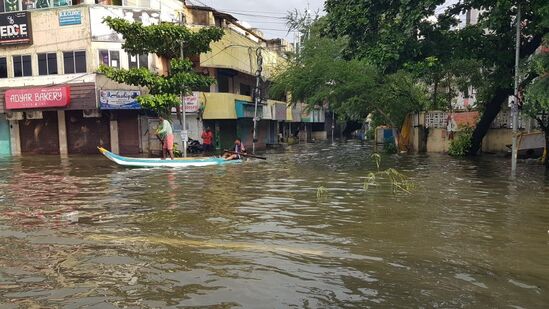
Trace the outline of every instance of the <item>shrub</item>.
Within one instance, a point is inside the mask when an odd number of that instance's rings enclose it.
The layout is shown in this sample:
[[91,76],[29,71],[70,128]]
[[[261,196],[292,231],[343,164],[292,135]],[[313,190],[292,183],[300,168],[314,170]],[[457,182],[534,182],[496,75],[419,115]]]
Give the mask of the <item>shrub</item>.
[[469,151],[472,145],[471,140],[473,132],[473,128],[468,126],[460,127],[460,130],[455,134],[454,138],[451,142],[449,147],[448,154],[455,157],[462,157],[466,155]]

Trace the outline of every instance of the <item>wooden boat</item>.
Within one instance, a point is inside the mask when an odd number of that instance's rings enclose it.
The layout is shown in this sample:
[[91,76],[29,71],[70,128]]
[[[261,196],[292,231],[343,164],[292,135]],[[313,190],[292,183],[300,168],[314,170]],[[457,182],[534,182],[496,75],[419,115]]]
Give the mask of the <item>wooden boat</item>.
[[121,166],[136,167],[196,167],[216,165],[239,163],[243,160],[233,160],[227,161],[222,158],[212,157],[200,157],[178,158],[173,160],[169,159],[164,160],[156,158],[138,158],[126,157],[115,154],[99,146],[98,149],[105,157]]

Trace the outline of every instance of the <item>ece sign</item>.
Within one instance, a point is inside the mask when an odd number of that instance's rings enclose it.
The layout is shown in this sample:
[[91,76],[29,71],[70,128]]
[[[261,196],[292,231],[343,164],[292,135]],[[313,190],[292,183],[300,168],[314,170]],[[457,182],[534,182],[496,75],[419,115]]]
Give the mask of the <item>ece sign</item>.
[[11,89],[6,91],[5,94],[6,109],[10,110],[17,109],[55,108],[64,107],[69,106],[70,100],[70,87],[66,86],[62,86],[60,87],[27,88],[23,89]]
[[106,110],[121,109],[142,109],[136,98],[142,94],[139,90],[100,90],[100,99],[99,97],[100,104],[100,109]]
[[14,12],[12,13],[0,13],[0,46],[5,45],[32,44],[31,25],[30,12]]

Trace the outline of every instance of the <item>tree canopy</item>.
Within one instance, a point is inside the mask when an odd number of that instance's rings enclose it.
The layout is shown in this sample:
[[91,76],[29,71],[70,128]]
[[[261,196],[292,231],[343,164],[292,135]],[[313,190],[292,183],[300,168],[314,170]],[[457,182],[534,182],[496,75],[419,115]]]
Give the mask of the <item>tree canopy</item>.
[[[512,95],[514,68],[514,24],[517,13],[517,5],[520,4],[522,14],[521,59],[528,59],[540,45],[542,36],[548,31],[547,21],[549,10],[549,4],[543,0],[464,0],[449,4],[442,0],[326,0],[325,7],[327,13],[324,34],[337,38],[346,37],[349,43],[343,54],[348,59],[362,59],[375,64],[381,71],[389,73],[404,69],[415,73],[434,88],[435,104],[437,83],[445,83],[452,79],[458,83],[470,83],[477,91],[478,104],[483,114],[473,134],[471,153],[477,153],[483,137],[509,95]],[[480,11],[478,23],[463,27],[458,25],[466,12],[475,8]]]
[[163,23],[156,25],[145,26],[138,22],[132,22],[119,18],[106,17],[104,21],[114,30],[123,35],[124,41],[123,48],[130,54],[135,55],[152,53],[163,59],[167,60],[169,66],[167,74],[162,74],[150,71],[145,68],[119,69],[102,65],[98,71],[104,74],[109,78],[117,82],[148,88],[149,94],[138,97],[138,101],[143,108],[151,110],[161,114],[168,114],[173,107],[179,107],[181,103],[180,94],[188,94],[194,89],[206,87],[215,82],[212,78],[199,74],[193,70],[193,64],[188,58],[180,59],[181,43],[182,42],[186,57],[209,51],[211,42],[220,40],[223,35],[223,29],[212,27],[201,28],[197,31],[192,31],[185,27],[171,23]]
[[347,40],[343,38],[334,39],[321,36],[318,30],[322,28],[323,20],[319,19],[311,28],[310,38],[304,41],[302,49],[275,78],[270,93],[275,96],[280,96],[286,93],[290,93],[292,102],[304,102],[311,108],[327,105],[343,119],[362,121],[371,113],[375,114],[380,124],[389,124],[399,127],[407,113],[421,109],[425,103],[424,89],[415,83],[411,74],[401,71],[390,74],[384,74],[374,65],[365,60],[353,59],[345,59],[342,52],[347,48],[348,44]]

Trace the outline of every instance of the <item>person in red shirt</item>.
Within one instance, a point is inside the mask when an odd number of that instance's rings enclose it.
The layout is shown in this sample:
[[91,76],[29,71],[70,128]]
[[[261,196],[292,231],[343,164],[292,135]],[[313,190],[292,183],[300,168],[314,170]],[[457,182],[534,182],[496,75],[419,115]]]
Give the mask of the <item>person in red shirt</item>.
[[205,152],[209,152],[214,150],[213,143],[213,134],[210,128],[209,127],[202,133],[201,137],[203,140],[203,151]]

